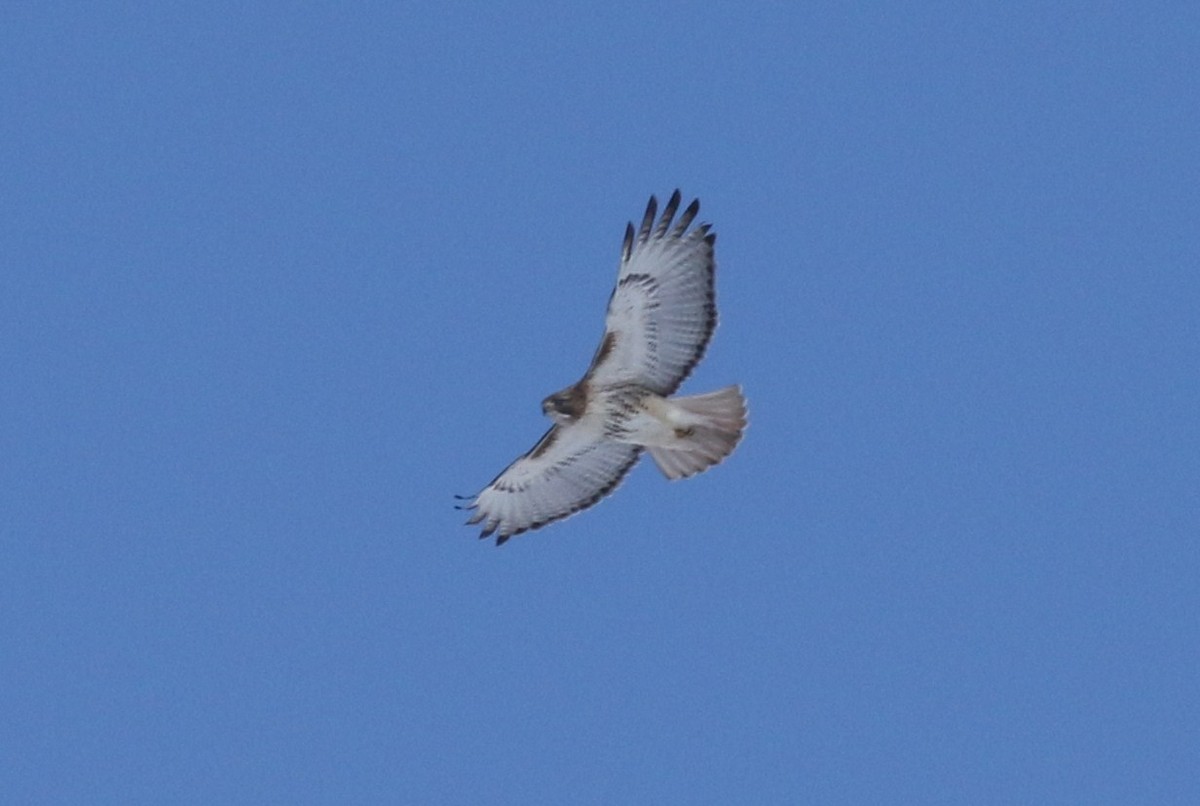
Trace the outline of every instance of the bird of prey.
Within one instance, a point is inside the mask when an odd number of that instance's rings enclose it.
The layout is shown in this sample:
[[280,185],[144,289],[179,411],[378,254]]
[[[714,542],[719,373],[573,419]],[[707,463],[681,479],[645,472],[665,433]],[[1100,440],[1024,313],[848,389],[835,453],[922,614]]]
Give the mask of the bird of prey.
[[495,533],[497,546],[520,533],[540,527],[589,507],[614,490],[645,449],[668,480],[689,477],[725,459],[738,444],[746,424],[746,403],[738,385],[688,397],[671,397],[701,359],[716,325],[714,235],[708,223],[690,229],[700,207],[695,199],[675,222],[682,196],[676,190],[657,219],[657,199],[651,195],[639,229],[627,223],[616,286],[609,299],[603,337],[582,380],[543,399],[542,410],[554,423],[530,451],[513,462],[476,496],[460,497],[462,509],[472,511],[468,524],[481,524],[481,539]]

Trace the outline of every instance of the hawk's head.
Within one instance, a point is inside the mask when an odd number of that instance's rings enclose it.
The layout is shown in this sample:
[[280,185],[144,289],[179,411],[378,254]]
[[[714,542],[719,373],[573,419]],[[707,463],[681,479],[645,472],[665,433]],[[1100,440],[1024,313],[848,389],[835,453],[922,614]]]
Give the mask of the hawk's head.
[[583,414],[587,403],[586,387],[581,383],[566,388],[549,396],[543,400],[542,406],[544,414],[550,416],[556,423],[565,424],[575,421]]

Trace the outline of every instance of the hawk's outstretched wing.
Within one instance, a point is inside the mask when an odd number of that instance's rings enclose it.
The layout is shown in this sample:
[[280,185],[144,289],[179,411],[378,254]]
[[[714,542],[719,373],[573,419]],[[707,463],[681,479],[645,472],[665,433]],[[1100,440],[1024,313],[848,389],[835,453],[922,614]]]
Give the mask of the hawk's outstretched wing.
[[567,425],[554,425],[527,454],[517,459],[463,508],[474,511],[467,524],[482,524],[481,539],[496,533],[498,546],[510,537],[530,529],[535,529],[589,507],[614,490],[639,457],[641,447],[607,439],[600,424],[585,420]]
[[598,386],[633,382],[663,396],[674,393],[701,358],[716,325],[714,282],[714,235],[706,223],[688,231],[699,210],[699,200],[694,200],[672,226],[682,196],[676,189],[656,223],[657,200],[651,196],[639,231],[627,224],[618,279],[608,305],[604,336],[585,379]]

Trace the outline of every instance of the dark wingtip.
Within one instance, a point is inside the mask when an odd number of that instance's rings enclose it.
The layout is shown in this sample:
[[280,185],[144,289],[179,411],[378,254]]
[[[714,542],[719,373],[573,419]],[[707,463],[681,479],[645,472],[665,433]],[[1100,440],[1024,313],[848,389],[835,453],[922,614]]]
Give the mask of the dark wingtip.
[[679,218],[672,232],[672,236],[678,238],[682,237],[697,215],[700,208],[700,202],[698,198],[692,201]]
[[509,540],[510,535],[501,535],[497,536],[495,545],[498,547],[501,546]]
[[653,226],[658,207],[656,196],[651,195],[648,202],[641,226],[637,236],[638,243],[644,243],[648,238]]
[[677,188],[672,194],[668,202],[664,208],[657,227],[655,231],[656,237],[661,237],[665,235],[677,211],[681,201],[681,196],[680,192]]

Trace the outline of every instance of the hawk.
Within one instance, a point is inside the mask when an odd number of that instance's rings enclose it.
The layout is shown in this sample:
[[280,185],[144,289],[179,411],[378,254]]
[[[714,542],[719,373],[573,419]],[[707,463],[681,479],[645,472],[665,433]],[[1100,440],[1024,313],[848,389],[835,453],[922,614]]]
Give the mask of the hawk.
[[675,222],[682,196],[676,189],[656,222],[657,200],[651,195],[639,229],[627,223],[616,286],[609,299],[603,337],[582,380],[545,398],[541,407],[554,423],[530,451],[513,462],[476,496],[459,498],[470,503],[458,507],[473,512],[466,524],[481,524],[481,539],[495,534],[497,546],[520,533],[540,527],[590,507],[615,489],[645,449],[668,480],[686,478],[722,461],[737,446],[746,425],[746,403],[738,385],[687,397],[671,397],[701,359],[716,325],[714,282],[714,234],[709,223],[690,228],[700,208],[695,199]]

